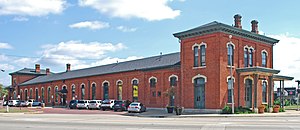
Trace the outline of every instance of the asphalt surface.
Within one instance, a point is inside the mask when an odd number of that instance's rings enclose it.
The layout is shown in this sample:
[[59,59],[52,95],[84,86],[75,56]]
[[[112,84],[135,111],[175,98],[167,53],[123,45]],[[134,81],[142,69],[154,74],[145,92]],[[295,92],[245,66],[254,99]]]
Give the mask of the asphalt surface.
[[82,114],[0,114],[0,122],[1,130],[63,130],[107,130],[121,129],[132,130],[179,130],[189,129],[212,130],[300,130],[300,117],[232,117],[214,117],[184,118],[148,118],[128,116],[118,115],[85,114],[81,115]]

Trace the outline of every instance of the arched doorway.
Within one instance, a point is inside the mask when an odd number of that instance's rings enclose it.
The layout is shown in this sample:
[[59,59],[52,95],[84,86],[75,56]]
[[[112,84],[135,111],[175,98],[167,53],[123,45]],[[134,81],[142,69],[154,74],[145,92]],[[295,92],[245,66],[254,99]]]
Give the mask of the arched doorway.
[[96,84],[94,82],[92,85],[92,100],[96,100]]
[[23,99],[28,100],[28,92],[27,88],[24,92],[25,96],[24,95],[25,98]]
[[85,98],[85,85],[83,83],[81,86],[81,100],[84,100]]
[[205,79],[201,77],[199,78],[194,79],[194,107],[197,109],[204,109],[205,107]]
[[252,108],[252,80],[250,79],[246,79],[245,82],[245,99],[246,107],[251,108]]
[[103,99],[109,99],[109,86],[108,82],[105,82],[103,85]]
[[122,81],[118,81],[117,84],[117,98],[118,100],[122,100]]
[[132,83],[132,89],[133,89],[132,93],[133,101],[138,101],[138,80],[133,80]]
[[39,95],[37,87],[35,90],[35,100],[38,101],[39,101]]

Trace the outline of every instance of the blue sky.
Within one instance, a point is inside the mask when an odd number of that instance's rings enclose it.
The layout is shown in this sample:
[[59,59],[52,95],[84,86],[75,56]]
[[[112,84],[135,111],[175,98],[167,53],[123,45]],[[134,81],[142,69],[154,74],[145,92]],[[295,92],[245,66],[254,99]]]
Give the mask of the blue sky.
[[[298,8],[299,2],[295,0],[291,0],[287,2],[268,0],[253,0],[249,1],[245,0],[208,0],[210,1],[199,0],[93,0],[0,0],[0,69],[4,69],[5,72],[0,73],[0,83],[6,85],[10,85],[10,77],[8,73],[16,71],[25,67],[29,68],[33,68],[35,63],[41,64],[41,69],[50,68],[51,71],[58,72],[65,71],[65,63],[71,63],[71,69],[78,69],[93,66],[129,60],[157,55],[161,52],[165,54],[179,51],[179,44],[177,39],[172,36],[173,33],[199,26],[213,21],[217,21],[231,25],[233,24],[233,16],[236,14],[242,14],[242,23],[243,29],[250,30],[250,21],[254,19],[259,20],[259,33],[281,40],[274,48],[274,68],[282,70],[280,74],[292,76],[300,80],[300,57],[297,53],[300,42],[300,9]],[[290,82],[289,86],[296,86],[295,82]]]

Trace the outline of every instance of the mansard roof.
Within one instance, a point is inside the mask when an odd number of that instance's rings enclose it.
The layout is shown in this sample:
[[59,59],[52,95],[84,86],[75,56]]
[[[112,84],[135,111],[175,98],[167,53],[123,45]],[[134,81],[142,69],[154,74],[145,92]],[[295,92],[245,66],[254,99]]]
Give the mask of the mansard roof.
[[279,42],[279,40],[269,37],[251,32],[247,30],[242,29],[231,26],[215,21],[195,28],[189,30],[176,33],[173,34],[173,35],[181,40],[184,39],[197,36],[201,36],[214,33],[217,32],[221,32],[229,34],[236,36],[239,36],[244,38],[261,42],[272,45]]
[[36,84],[41,83],[45,83],[54,81],[70,79],[86,77],[90,76],[94,76],[108,74],[123,72],[135,71],[139,71],[163,68],[171,67],[173,66],[180,65],[180,54],[178,51],[177,53],[173,53],[169,54],[150,57],[141,59],[124,62],[117,63],[106,65],[82,69],[69,71],[67,72],[57,73],[49,75],[39,76],[33,79],[20,84],[22,86]]

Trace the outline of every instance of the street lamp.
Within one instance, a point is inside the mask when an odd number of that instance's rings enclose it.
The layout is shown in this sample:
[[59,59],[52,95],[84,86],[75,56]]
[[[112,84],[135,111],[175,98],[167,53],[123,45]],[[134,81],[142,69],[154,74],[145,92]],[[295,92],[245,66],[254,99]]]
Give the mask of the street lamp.
[[296,80],[295,83],[296,81],[298,85],[297,86],[297,111],[299,111],[299,100],[300,88],[299,89],[300,85],[300,80]]
[[[232,114],[234,114],[234,94],[233,79],[233,71],[232,73],[233,69],[233,60],[232,62],[233,58],[232,59],[233,55],[233,48],[230,49],[232,49],[230,53],[229,51],[229,55],[230,59],[229,58],[230,62],[230,80],[231,92],[231,96],[232,104],[231,102],[232,108]],[[229,39],[230,41],[228,42],[232,43],[231,39],[232,37],[232,35],[229,35]]]

